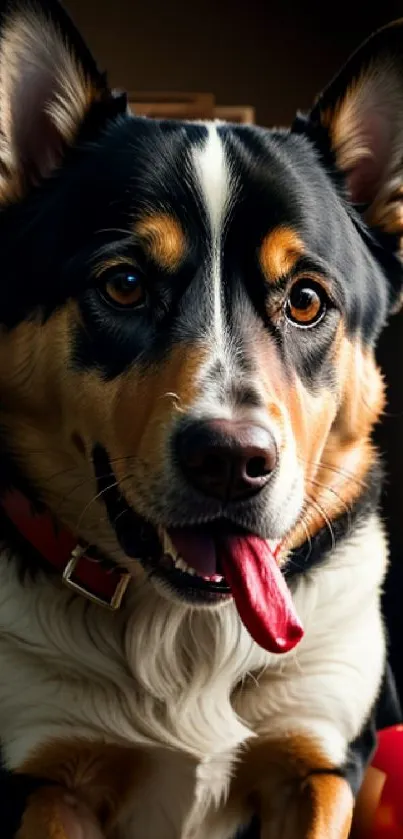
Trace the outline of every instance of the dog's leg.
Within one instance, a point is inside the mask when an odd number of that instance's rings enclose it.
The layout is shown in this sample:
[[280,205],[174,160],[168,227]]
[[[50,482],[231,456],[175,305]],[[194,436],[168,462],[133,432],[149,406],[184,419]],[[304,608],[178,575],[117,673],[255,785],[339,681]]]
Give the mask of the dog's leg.
[[353,808],[353,796],[347,781],[341,777],[330,773],[325,775],[313,774],[301,783],[290,784],[287,795],[283,796],[283,807],[278,808],[278,796],[272,794],[267,801],[262,802],[261,811],[262,824],[261,839],[347,839],[351,827]]
[[58,787],[50,787],[39,790],[30,797],[16,839],[105,839],[102,832],[89,808],[70,793]]
[[143,751],[131,748],[82,740],[72,740],[68,742],[57,740],[40,747],[19,767],[19,771],[29,775],[33,778],[49,778],[49,785],[39,790],[30,797],[17,839],[102,839],[106,836],[111,837],[115,822],[139,782],[147,776],[147,758]]
[[254,740],[246,752],[233,787],[230,805],[236,800],[248,800],[259,813],[261,821],[261,839],[347,839],[350,830],[354,803],[353,794],[348,782],[330,763],[307,738],[296,737],[281,741]]

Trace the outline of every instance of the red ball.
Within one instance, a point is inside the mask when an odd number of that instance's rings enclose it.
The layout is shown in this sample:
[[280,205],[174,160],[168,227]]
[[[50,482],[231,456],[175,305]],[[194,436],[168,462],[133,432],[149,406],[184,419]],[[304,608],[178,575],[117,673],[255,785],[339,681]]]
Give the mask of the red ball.
[[386,729],[379,733],[377,750],[357,801],[353,835],[357,839],[403,839],[403,724]]

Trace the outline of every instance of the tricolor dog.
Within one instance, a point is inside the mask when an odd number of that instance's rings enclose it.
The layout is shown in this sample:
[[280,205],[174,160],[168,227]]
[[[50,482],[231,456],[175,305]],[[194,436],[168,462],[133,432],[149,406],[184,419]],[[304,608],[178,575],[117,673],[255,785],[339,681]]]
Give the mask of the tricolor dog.
[[385,667],[385,639],[379,600],[387,563],[387,542],[377,509],[382,475],[371,435],[384,407],[384,384],[374,356],[378,336],[399,300],[403,283],[399,249],[403,225],[403,24],[382,29],[357,52],[305,116],[298,116],[290,130],[212,123],[155,121],[129,114],[124,97],[111,91],[78,33],[56,2],[23,0],[7,3],[2,15],[0,46],[0,370],[1,512],[0,605],[0,736],[3,766],[16,777],[31,778],[32,786],[13,836],[23,839],[234,839],[257,817],[261,839],[346,839],[355,798],[345,770],[376,703]]

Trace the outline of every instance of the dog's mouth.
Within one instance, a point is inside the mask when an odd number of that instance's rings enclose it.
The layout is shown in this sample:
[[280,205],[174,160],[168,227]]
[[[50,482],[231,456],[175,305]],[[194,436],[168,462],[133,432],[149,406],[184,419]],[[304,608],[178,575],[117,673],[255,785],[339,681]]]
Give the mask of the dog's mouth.
[[283,653],[292,649],[301,639],[303,630],[295,610],[291,595],[277,561],[280,545],[243,530],[223,520],[201,525],[157,529],[140,517],[127,502],[116,481],[109,480],[112,473],[110,460],[105,450],[98,445],[94,450],[93,456],[99,491],[105,503],[109,519],[124,553],[129,557],[137,559],[151,576],[167,586],[182,599],[196,605],[209,604],[233,598],[243,623],[256,642],[270,652]]
[[194,600],[200,599],[212,601],[216,599],[220,600],[231,597],[231,590],[225,578],[221,564],[217,555],[212,534],[212,524],[202,526],[192,526],[180,528],[160,529],[159,534],[162,550],[160,558],[154,568],[155,572],[171,582],[173,586]]

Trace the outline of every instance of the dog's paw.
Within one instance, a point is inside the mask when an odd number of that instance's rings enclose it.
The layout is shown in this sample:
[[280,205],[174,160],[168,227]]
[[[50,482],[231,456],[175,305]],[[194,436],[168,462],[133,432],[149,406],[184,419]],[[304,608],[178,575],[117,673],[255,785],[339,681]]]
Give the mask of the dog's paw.
[[41,789],[30,797],[16,839],[104,839],[104,835],[88,807],[72,794],[56,787]]
[[347,839],[350,832],[353,809],[353,796],[348,782],[340,776],[330,773],[309,775],[303,782],[289,784],[268,802],[262,802],[262,816],[261,839]]

